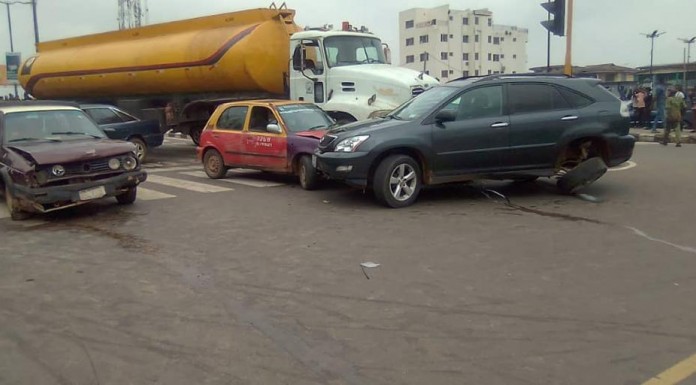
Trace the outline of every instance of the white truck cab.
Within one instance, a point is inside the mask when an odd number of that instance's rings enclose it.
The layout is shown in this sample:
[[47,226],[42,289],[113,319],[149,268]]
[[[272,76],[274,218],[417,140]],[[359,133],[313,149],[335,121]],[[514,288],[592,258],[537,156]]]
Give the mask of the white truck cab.
[[366,119],[393,109],[418,94],[439,83],[435,78],[410,69],[393,66],[387,61],[382,42],[374,35],[367,33],[340,31],[309,30],[295,33],[291,36],[290,47],[289,89],[291,99],[313,102],[322,108],[340,123]]

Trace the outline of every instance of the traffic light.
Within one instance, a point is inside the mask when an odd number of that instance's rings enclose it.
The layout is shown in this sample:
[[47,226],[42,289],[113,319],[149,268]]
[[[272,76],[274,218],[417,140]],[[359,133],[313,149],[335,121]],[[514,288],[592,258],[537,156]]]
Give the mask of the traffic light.
[[565,13],[566,7],[565,0],[550,0],[550,1],[540,4],[554,17],[550,20],[540,22],[545,28],[555,35],[560,36],[565,36]]

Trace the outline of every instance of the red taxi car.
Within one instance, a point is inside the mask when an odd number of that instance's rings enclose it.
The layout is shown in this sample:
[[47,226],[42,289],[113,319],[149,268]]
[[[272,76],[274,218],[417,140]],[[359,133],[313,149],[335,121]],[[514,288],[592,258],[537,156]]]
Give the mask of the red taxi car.
[[315,189],[321,179],[313,165],[311,157],[325,131],[335,123],[324,111],[310,103],[275,100],[259,100],[227,103],[218,106],[208,121],[202,133],[197,150],[198,159],[202,161],[206,173],[210,178],[217,179],[225,177],[229,168],[247,168],[285,174],[297,175],[301,186],[307,190]]

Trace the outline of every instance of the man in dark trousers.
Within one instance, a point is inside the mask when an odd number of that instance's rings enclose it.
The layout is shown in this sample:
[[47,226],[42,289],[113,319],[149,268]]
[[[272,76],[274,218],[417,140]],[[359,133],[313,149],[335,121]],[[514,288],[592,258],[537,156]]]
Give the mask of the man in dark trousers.
[[656,133],[658,121],[662,121],[662,126],[664,127],[665,116],[665,112],[666,94],[664,82],[660,81],[655,89],[654,96],[655,105],[656,113],[655,118],[652,125],[651,133]]

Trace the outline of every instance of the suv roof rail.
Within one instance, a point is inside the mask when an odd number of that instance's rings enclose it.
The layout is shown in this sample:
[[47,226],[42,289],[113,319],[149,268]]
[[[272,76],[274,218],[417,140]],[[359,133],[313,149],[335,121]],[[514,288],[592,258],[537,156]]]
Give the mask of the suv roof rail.
[[[464,76],[457,78],[451,80],[446,83],[448,83],[470,79],[481,79],[485,77],[486,76],[480,76],[480,75],[478,76]],[[487,76],[489,75],[485,75]]]
[[521,78],[530,77],[563,78],[573,78],[572,75],[561,74],[545,73],[517,73],[515,74],[495,74],[484,76],[482,80],[492,80],[506,78]]

